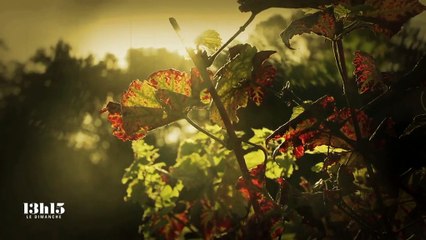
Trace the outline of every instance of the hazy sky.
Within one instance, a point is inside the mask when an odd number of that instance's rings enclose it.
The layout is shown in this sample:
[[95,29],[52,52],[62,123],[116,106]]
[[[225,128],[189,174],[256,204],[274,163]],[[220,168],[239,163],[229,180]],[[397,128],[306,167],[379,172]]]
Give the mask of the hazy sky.
[[106,51],[123,56],[129,47],[165,47],[173,49],[182,49],[181,45],[167,19],[172,16],[178,20],[186,37],[190,40],[205,29],[217,29],[224,37],[228,36],[244,22],[248,15],[239,12],[236,1],[228,0],[203,1],[197,0],[84,0],[13,0],[0,2],[0,38],[4,39],[10,50],[5,53],[7,58],[13,57],[22,60],[33,54],[37,47],[47,47],[54,44],[60,38],[71,43],[76,53],[83,54],[91,52],[101,58]]
[[[96,57],[101,57],[107,52],[111,52],[123,59],[127,49],[131,47],[164,47],[175,50],[184,51],[167,19],[172,16],[176,18],[181,25],[184,35],[190,40],[203,31],[209,29],[215,29],[226,39],[248,18],[249,14],[239,13],[237,0],[212,0],[208,1],[198,0],[2,0],[0,4],[0,39],[3,39],[9,48],[6,52],[0,51],[7,59],[13,58],[21,60],[25,60],[34,53],[36,48],[52,46],[59,39],[63,39],[71,44],[75,53],[80,54],[94,53]],[[424,12],[414,21],[426,25],[426,17]],[[257,21],[264,19],[276,10],[260,16]],[[255,23],[250,26],[254,27]]]

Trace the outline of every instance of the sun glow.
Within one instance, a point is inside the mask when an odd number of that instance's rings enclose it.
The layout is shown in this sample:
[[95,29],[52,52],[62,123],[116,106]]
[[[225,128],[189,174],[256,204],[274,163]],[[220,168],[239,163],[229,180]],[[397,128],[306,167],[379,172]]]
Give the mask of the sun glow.
[[[110,16],[91,23],[80,30],[80,32],[74,36],[75,40],[78,44],[76,49],[78,54],[84,55],[88,53],[94,54],[96,58],[101,60],[107,52],[117,56],[119,67],[126,68],[127,64],[126,58],[128,49],[151,48],[165,48],[182,56],[188,58],[185,47],[193,47],[192,44],[195,38],[204,31],[210,29],[214,29],[218,31],[224,41],[234,33],[235,29],[239,28],[241,20],[237,20],[233,25],[229,23],[213,21],[212,24],[206,24],[206,19],[203,21],[194,21],[191,16],[182,16],[178,17],[182,29],[181,34],[185,39],[185,46],[178,37],[169,23],[167,15],[160,14],[151,16],[134,16],[120,17]],[[241,39],[248,37],[244,33],[240,38]]]
[[118,64],[120,68],[127,68],[127,61],[126,59],[128,50],[132,48],[164,48],[170,51],[170,52],[174,52],[184,57],[188,57],[185,48],[176,36],[174,36],[174,40],[171,36],[160,36],[155,40],[150,39],[146,40],[132,35],[130,39],[117,35],[116,32],[111,29],[104,32],[100,31],[87,38],[85,42],[80,45],[83,46],[78,49],[81,53],[89,52],[95,55],[97,59],[102,59],[106,53],[112,53],[118,60]]

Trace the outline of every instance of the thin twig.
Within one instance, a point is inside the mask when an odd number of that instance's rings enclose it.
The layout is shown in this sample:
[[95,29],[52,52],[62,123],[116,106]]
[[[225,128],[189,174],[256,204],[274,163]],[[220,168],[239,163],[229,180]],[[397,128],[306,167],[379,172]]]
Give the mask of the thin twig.
[[374,132],[373,133],[369,138],[369,142],[370,142],[375,138],[378,133],[382,128],[384,125],[384,124],[388,118],[384,118],[379,124],[376,128]]
[[234,35],[229,38],[227,42],[220,47],[213,55],[209,57],[208,61],[207,66],[210,66],[216,58],[220,53],[222,51],[239,35],[243,32],[244,32],[247,27],[254,19],[256,15],[255,13],[252,13],[248,19],[239,29]]
[[221,139],[217,137],[200,126],[195,122],[188,116],[185,116],[185,120],[191,125],[199,131],[205,134],[216,141],[222,145],[227,148],[227,146],[225,142]]

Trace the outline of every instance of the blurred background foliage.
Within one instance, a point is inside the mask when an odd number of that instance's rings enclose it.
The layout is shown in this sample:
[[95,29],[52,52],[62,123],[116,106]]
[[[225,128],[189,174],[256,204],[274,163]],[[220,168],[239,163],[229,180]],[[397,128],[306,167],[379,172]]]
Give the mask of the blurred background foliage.
[[[143,79],[155,70],[171,68],[188,71],[192,65],[188,59],[166,49],[129,49],[127,55],[127,69],[120,68],[114,55],[108,53],[101,59],[96,59],[92,56],[77,56],[73,54],[72,47],[61,39],[49,49],[39,49],[26,62],[6,62],[0,58],[0,121],[1,182],[2,222],[0,232],[0,239],[23,239],[30,238],[73,239],[77,238],[134,239],[140,238],[137,232],[142,210],[136,205],[123,202],[125,187],[120,181],[125,169],[134,160],[130,143],[121,142],[112,136],[109,124],[99,111],[108,100],[118,100],[132,79]],[[296,93],[304,92],[304,96],[314,99],[325,94],[340,95],[340,89],[334,85],[339,78],[329,44],[314,36],[301,36],[293,39],[294,50],[286,49],[278,35],[291,21],[277,14],[258,24],[247,41],[261,50],[277,50],[273,58],[279,70],[279,76],[262,106],[258,107],[253,104],[240,111],[239,129],[248,132],[252,128],[266,127],[273,129],[287,120],[292,111],[284,99],[277,101],[276,96],[288,80]],[[390,41],[365,31],[357,31],[344,40],[348,56],[352,55],[355,49],[361,49],[373,55],[384,71],[406,71],[426,52],[426,42],[420,37],[418,29],[407,27]],[[195,133],[194,129],[179,121],[149,135],[145,141],[159,145],[162,161],[175,161],[178,142]],[[44,221],[26,221],[22,214],[22,202],[65,202],[66,213],[61,221],[53,221],[46,225]],[[0,53],[8,50],[7,43],[0,41]],[[200,114],[194,117],[206,122],[206,115]],[[216,67],[227,60],[223,56],[218,59]]]

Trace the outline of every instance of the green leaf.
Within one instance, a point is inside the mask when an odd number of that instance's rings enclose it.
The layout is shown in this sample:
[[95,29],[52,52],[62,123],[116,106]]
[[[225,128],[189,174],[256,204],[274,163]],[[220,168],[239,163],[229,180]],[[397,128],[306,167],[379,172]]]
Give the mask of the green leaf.
[[165,167],[165,163],[155,161],[159,158],[158,149],[146,143],[142,140],[132,142],[132,147],[134,151],[135,158],[131,165],[126,169],[122,179],[122,183],[127,185],[125,200],[137,202],[145,208],[144,216],[146,217],[161,211],[164,212],[169,212],[175,207],[175,201],[179,196],[183,186],[182,182],[178,181],[174,181],[172,185],[169,184],[168,173],[163,168]]
[[271,134],[272,134],[273,131],[267,128],[264,128],[260,129],[252,129],[254,136],[248,140],[250,141],[250,142],[261,145],[265,145],[265,141],[267,137]]
[[332,8],[329,8],[322,11],[313,14],[307,15],[299,19],[293,21],[281,34],[281,38],[284,43],[288,48],[293,49],[290,44],[290,40],[296,35],[307,33],[314,33],[329,39],[334,40],[335,36],[338,31],[338,24],[336,21]]
[[322,171],[324,164],[324,162],[320,162],[311,167],[311,171],[316,172],[314,173],[318,173]]
[[305,111],[304,107],[300,106],[295,106],[294,108],[293,106],[292,113],[292,114],[289,120],[295,119],[298,116]]
[[[229,117],[232,122],[238,122],[237,111],[240,107],[246,107],[248,100],[248,92],[244,90],[251,77],[252,65],[252,60],[257,51],[256,48],[247,44],[245,45],[238,45],[230,49],[230,54],[231,60],[218,71],[216,80],[217,84],[216,90],[223,103]],[[213,105],[210,114],[212,120],[216,123],[222,123],[220,115],[214,103]],[[237,53],[233,53],[234,50]]]
[[214,51],[218,49],[222,44],[222,40],[219,33],[217,31],[213,30],[206,30],[196,38],[195,43],[198,49],[199,48],[206,48],[206,50]]
[[142,163],[154,163],[155,160],[159,157],[158,150],[154,146],[147,144],[144,140],[140,139],[142,140],[133,141],[132,144],[132,149],[134,153],[136,159],[140,161]]
[[129,183],[127,188],[126,191],[125,201],[134,200],[134,201],[139,203],[142,205],[148,203],[149,199],[149,198],[146,193],[145,185],[140,183],[141,182],[137,179],[135,179]]
[[209,161],[206,156],[195,153],[184,156],[178,160],[176,164],[170,169],[171,175],[175,178],[181,180],[185,187],[189,189],[193,189],[194,188],[198,189],[201,187],[211,184],[212,179],[207,177],[208,175],[208,168],[211,167],[211,163]]
[[[269,161],[268,163],[267,161],[266,167],[265,176],[270,179],[276,179],[280,178],[285,170],[285,169],[275,162]],[[290,174],[291,176],[292,171],[292,169]],[[290,168],[289,166],[288,171]]]
[[132,148],[135,155],[135,159],[129,167],[125,169],[125,174],[124,174],[122,179],[122,183],[125,184],[130,180],[136,179],[142,167],[149,164],[152,164],[159,158],[158,149],[153,146],[146,143],[142,140],[140,140],[132,142]]
[[253,151],[248,153],[244,155],[248,169],[250,169],[256,166],[257,166],[265,161],[265,157],[263,151],[259,150],[255,151]]
[[[281,176],[285,176],[283,177],[288,178],[290,177],[297,166],[295,164],[296,158],[289,153],[284,153],[286,152],[282,153],[281,153],[274,158],[276,159],[274,159],[276,163],[282,170]],[[268,170],[268,165],[267,168]]]

